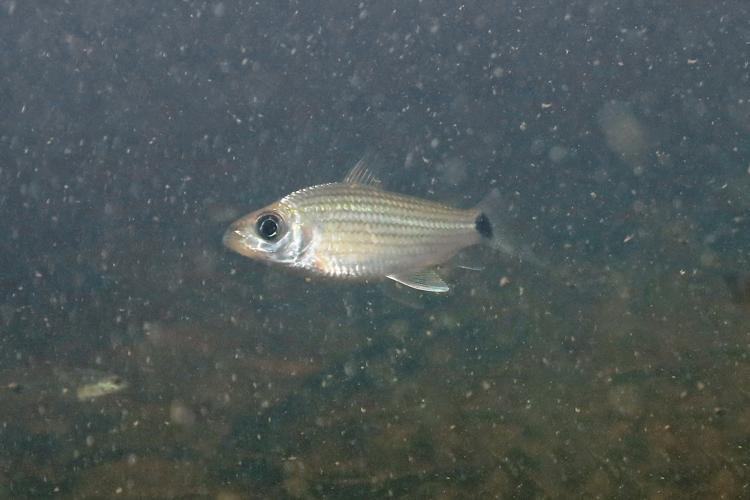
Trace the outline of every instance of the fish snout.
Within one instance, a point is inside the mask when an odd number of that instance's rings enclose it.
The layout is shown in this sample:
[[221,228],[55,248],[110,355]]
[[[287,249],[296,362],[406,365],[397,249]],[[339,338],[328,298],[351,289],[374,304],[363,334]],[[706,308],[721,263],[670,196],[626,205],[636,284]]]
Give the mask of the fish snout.
[[241,223],[239,221],[232,224],[225,232],[222,239],[223,245],[234,251],[238,251],[243,245],[246,239],[246,235]]

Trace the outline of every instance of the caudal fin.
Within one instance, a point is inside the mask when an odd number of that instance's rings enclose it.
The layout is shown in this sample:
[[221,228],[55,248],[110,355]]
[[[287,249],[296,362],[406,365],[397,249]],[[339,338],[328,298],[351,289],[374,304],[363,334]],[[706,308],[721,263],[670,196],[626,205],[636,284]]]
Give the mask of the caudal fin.
[[522,244],[519,240],[519,235],[512,231],[506,221],[512,216],[512,206],[504,201],[498,189],[494,188],[477,206],[478,214],[475,220],[475,226],[483,241],[496,250],[511,258],[524,262],[528,262],[536,266],[545,267],[545,263],[535,256],[528,245]]

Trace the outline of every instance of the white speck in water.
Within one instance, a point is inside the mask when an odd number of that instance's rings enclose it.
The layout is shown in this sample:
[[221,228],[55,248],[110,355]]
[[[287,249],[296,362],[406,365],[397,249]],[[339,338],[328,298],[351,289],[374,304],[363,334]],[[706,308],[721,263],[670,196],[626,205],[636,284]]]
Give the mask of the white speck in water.
[[625,102],[612,101],[605,104],[600,110],[597,116],[598,121],[610,149],[624,157],[634,159],[642,157],[648,149],[648,134],[645,128],[632,110],[629,104]]
[[550,160],[554,163],[558,163],[567,157],[568,153],[568,149],[562,146],[556,145],[550,149],[548,156]]
[[170,422],[173,424],[185,427],[190,427],[195,423],[196,417],[194,412],[181,401],[176,400],[171,403],[169,412],[170,418]]

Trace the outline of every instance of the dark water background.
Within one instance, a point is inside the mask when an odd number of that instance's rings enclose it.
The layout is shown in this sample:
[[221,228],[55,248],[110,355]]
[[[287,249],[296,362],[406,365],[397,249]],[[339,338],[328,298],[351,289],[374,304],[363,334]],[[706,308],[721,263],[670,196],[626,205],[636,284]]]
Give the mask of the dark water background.
[[[744,1],[565,1],[281,2],[1,1],[0,13],[0,498],[321,498],[746,497],[750,488],[750,290],[742,290],[750,267],[750,6]],[[302,186],[339,179],[368,147],[381,151],[383,182],[393,190],[470,207],[495,185],[512,207],[507,224],[548,265],[542,269],[480,250],[471,260],[485,271],[445,270],[454,291],[447,297],[425,296],[391,286],[341,284],[304,278],[233,256],[219,242],[229,220]],[[87,402],[66,396],[81,369],[118,374],[128,388]]]

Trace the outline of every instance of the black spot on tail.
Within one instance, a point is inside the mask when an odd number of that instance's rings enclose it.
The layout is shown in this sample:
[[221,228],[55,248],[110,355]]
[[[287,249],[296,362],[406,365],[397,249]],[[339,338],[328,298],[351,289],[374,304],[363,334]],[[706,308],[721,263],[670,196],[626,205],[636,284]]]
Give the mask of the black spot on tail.
[[491,223],[488,217],[484,213],[480,213],[475,220],[475,227],[478,232],[484,237],[490,239],[493,237],[493,228]]

